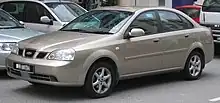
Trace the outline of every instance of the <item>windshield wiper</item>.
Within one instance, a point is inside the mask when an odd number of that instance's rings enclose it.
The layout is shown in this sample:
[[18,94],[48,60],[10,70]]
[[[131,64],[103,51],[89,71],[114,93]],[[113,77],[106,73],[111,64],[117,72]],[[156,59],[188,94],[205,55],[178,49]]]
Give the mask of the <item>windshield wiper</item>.
[[12,29],[21,28],[25,28],[22,26],[16,26],[14,27],[1,27],[3,28],[0,27],[2,29]]
[[89,31],[81,29],[70,29],[68,30],[61,30],[64,31],[69,31],[80,32],[89,33],[102,34],[114,34],[109,32],[103,31]]
[[88,32],[90,33],[103,34],[114,34],[109,32],[103,31],[90,31],[92,32]]
[[65,30],[65,29],[61,31],[68,31],[81,32],[90,32],[82,29],[71,29]]

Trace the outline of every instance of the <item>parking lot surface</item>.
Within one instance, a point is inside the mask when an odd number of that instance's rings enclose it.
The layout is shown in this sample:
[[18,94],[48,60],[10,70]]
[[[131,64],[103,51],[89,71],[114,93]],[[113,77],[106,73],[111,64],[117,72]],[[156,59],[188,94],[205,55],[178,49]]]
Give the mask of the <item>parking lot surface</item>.
[[4,71],[0,72],[1,76],[0,77],[0,103],[147,103],[145,102],[152,103],[219,103],[220,101],[220,69],[220,57],[218,56],[210,63],[206,67],[202,76],[201,80],[191,81],[185,81],[178,77],[178,74],[173,73],[156,76],[149,76],[136,79],[121,81],[114,91],[111,96],[105,98],[97,99],[91,99],[84,96],[82,88],[73,88],[55,87],[45,86],[35,87],[25,81],[10,78],[6,75]]

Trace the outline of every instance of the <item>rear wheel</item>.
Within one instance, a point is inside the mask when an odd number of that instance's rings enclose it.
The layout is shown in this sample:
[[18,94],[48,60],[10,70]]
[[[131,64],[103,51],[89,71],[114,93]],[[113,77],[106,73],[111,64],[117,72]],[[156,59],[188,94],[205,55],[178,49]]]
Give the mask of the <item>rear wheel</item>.
[[90,97],[95,98],[99,98],[107,96],[112,92],[114,85],[115,87],[116,81],[116,74],[113,68],[113,66],[108,63],[104,62],[98,62],[93,65],[88,73],[85,83],[84,88],[86,94]]
[[194,51],[189,55],[189,57],[187,59],[184,70],[183,71],[184,78],[188,80],[196,80],[200,78],[205,64],[205,61],[203,56],[200,52]]

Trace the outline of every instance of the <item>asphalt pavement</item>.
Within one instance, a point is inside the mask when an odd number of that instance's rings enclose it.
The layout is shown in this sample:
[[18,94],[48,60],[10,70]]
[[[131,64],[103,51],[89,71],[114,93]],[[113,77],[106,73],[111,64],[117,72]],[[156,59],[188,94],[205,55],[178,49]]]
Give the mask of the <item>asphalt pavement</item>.
[[10,78],[6,75],[4,71],[0,71],[0,103],[220,103],[220,56],[218,56],[210,63],[206,67],[200,80],[192,81],[186,81],[179,78],[179,74],[173,73],[166,74],[154,76],[149,76],[130,80],[120,81],[118,86],[115,89],[113,93],[109,97],[98,99],[92,99],[88,98],[83,94],[83,90],[80,88],[78,88],[50,87],[52,86],[35,87],[25,81]]

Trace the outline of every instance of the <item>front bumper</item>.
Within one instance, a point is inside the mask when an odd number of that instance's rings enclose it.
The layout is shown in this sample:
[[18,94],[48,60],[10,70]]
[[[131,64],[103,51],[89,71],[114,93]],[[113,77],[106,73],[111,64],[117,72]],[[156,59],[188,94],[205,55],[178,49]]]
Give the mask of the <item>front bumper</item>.
[[[82,86],[84,83],[84,81],[80,80],[80,76],[84,74],[84,72],[80,65],[75,63],[71,61],[58,61],[54,60],[38,59],[26,58],[16,55],[12,54],[8,56],[6,60],[7,72],[9,76],[16,78],[21,79],[32,82],[57,86]],[[14,63],[18,63],[30,65],[34,67],[34,72],[27,72],[19,70],[14,68]]]
[[10,54],[10,51],[0,51],[0,70],[5,70],[6,69],[5,65],[5,61],[6,57]]
[[216,24],[205,24],[201,23],[200,25],[210,28],[212,32],[213,38],[215,44],[220,43],[220,28],[217,23],[217,27],[215,26]]
[[212,30],[212,34],[213,32],[212,36],[213,34],[214,43],[220,43],[220,30]]

